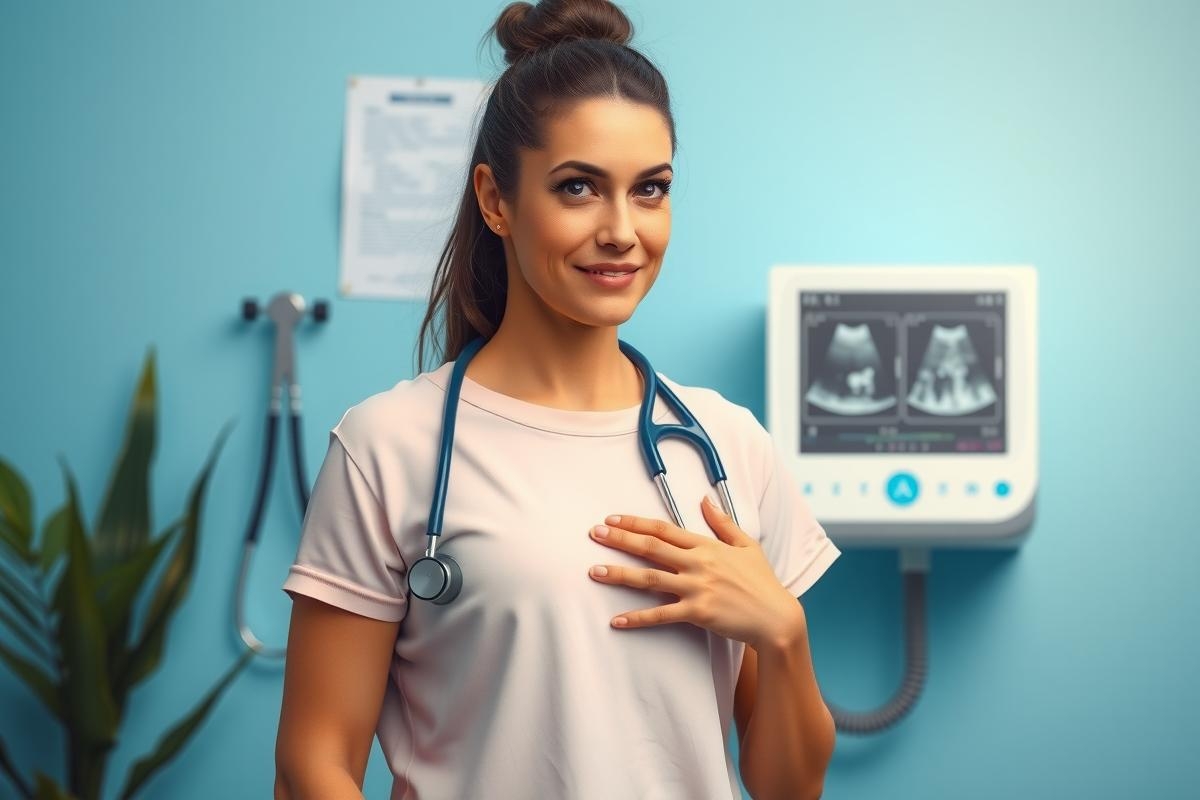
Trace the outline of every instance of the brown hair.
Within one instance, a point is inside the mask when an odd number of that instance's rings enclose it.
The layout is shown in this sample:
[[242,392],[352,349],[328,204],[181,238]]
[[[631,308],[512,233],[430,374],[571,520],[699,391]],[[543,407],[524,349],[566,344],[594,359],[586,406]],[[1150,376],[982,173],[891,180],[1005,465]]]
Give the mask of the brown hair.
[[440,256],[416,347],[417,371],[424,370],[426,339],[440,311],[441,330],[436,357],[443,363],[456,359],[466,345],[478,336],[491,337],[500,325],[507,297],[507,276],[503,240],[485,225],[474,190],[472,175],[477,164],[489,164],[502,197],[512,200],[518,182],[519,148],[538,149],[544,146],[541,123],[586,98],[615,97],[652,106],[662,114],[670,131],[672,155],[677,145],[667,86],[661,72],[642,54],[627,46],[634,30],[627,16],[609,0],[542,0],[536,6],[526,2],[509,3],[485,33],[481,43],[495,33],[508,65],[493,87],[482,116],[454,226]]

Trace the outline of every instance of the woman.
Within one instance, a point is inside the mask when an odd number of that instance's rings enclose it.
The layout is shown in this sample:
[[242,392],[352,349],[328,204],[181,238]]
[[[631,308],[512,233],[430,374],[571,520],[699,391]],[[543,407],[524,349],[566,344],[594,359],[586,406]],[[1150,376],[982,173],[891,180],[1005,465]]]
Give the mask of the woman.
[[[334,428],[305,520],[298,556],[284,587],[294,598],[277,753],[277,798],[357,798],[375,733],[395,778],[391,798],[579,798],[583,800],[739,798],[737,772],[724,746],[731,721],[737,723],[742,778],[755,799],[818,797],[835,735],[811,668],[803,607],[795,601],[839,555],[800,496],[766,433],[749,411],[704,388],[667,383],[701,422],[722,457],[738,522],[700,500],[716,498],[696,449],[680,439],[666,439],[660,447],[685,525],[675,526],[642,462],[636,434],[642,375],[618,347],[618,326],[629,319],[658,276],[670,233],[669,192],[676,141],[666,85],[657,69],[627,45],[632,28],[621,10],[601,0],[509,4],[492,27],[509,62],[487,102],[454,231],[443,254],[418,342],[421,357],[435,311],[444,315],[443,364],[351,407]],[[462,592],[446,605],[421,600],[408,591],[407,568],[423,555],[451,360],[478,336],[487,341],[468,363],[461,389],[440,552],[453,555],[463,570]],[[654,419],[677,420],[660,398]]]

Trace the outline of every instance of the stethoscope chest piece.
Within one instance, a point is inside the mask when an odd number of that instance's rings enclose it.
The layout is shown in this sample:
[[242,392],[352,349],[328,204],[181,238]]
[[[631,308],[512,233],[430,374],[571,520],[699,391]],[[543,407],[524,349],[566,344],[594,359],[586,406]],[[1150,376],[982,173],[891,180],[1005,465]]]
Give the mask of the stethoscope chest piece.
[[416,561],[409,570],[408,579],[411,593],[421,599],[440,605],[448,604],[458,596],[463,584],[462,570],[453,557],[443,553],[432,556],[425,556]]

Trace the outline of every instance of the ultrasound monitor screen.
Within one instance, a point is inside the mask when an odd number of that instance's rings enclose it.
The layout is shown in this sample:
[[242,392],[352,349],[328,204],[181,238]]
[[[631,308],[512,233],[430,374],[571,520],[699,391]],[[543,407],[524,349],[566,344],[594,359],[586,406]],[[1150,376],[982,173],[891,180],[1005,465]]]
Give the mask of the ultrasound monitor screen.
[[800,293],[801,361],[800,365],[799,450],[806,453],[1004,453],[1006,449],[1005,356],[1006,292],[865,293],[812,291]]

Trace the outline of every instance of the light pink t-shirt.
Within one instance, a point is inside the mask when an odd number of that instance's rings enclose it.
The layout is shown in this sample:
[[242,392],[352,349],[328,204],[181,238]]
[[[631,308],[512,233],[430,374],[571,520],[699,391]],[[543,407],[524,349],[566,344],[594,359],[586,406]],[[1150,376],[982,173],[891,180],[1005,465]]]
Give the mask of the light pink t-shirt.
[[[685,622],[623,631],[609,625],[617,614],[675,602],[675,595],[597,582],[587,574],[593,564],[659,565],[592,541],[588,530],[614,512],[670,520],[670,514],[647,472],[637,443],[637,407],[612,411],[573,411],[544,407],[503,395],[467,378],[463,380],[439,551],[453,555],[463,569],[464,585],[458,598],[444,607],[410,597],[405,567],[424,555],[446,387],[453,361],[352,406],[330,433],[329,448],[313,488],[297,557],[283,588],[371,618],[401,622],[376,735],[394,776],[391,800],[501,798],[505,800],[710,800],[740,797],[735,764],[726,748],[744,645]],[[710,389],[679,385],[659,374],[709,433],[720,455],[741,527],[759,542],[782,585],[799,597],[839,555],[801,496],[769,436],[751,412]],[[715,539],[698,506],[705,493],[719,502],[695,446],[673,437],[659,442],[670,486],[688,530]],[[660,396],[654,414],[657,422],[679,422]]]

